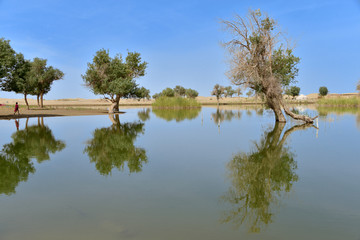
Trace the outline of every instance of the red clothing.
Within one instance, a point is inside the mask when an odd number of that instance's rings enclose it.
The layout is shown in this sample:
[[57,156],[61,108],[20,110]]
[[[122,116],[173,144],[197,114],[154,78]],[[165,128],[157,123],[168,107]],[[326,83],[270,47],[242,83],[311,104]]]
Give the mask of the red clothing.
[[14,112],[17,112],[19,108],[19,107],[16,103]]

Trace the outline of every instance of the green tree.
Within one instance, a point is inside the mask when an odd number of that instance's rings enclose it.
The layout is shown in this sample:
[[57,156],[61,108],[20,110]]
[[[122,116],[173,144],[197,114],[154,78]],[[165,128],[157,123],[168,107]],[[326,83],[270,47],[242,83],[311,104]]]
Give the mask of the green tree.
[[16,53],[12,48],[10,45],[10,41],[3,38],[0,38],[0,87],[2,83],[7,81],[11,76],[13,70],[16,63]]
[[145,99],[149,100],[150,98],[150,90],[145,88],[146,87],[139,87],[141,88],[137,88],[136,92],[136,96],[140,99]]
[[2,85],[2,90],[11,92],[12,91],[16,93],[20,93],[24,95],[24,99],[28,109],[29,109],[29,105],[27,99],[27,95],[30,94],[34,94],[35,92],[36,86],[36,82],[30,79],[31,63],[29,60],[25,60],[23,55],[21,53],[15,55],[16,62],[13,68],[13,70],[10,77]]
[[294,86],[290,87],[286,92],[286,94],[292,96],[294,99],[297,95],[298,97],[300,93],[300,87]]
[[101,175],[110,175],[113,168],[117,168],[118,170],[123,171],[126,163],[130,173],[135,172],[140,172],[144,163],[147,163],[147,158],[145,149],[134,146],[134,142],[139,134],[143,134],[144,130],[144,124],[139,122],[127,123],[120,123],[118,114],[115,116],[112,127],[97,129],[93,132],[93,138],[87,142],[87,145],[84,151],[90,157],[90,162],[95,163],[96,168]]
[[175,86],[174,90],[175,96],[181,96],[181,97],[185,96],[186,89],[183,87],[178,85],[176,86]]
[[319,88],[319,92],[320,96],[326,96],[328,93],[328,91],[327,87],[323,86]]
[[[33,86],[33,84],[36,86],[33,94],[37,95],[37,100],[38,104],[42,109],[43,107],[43,96],[49,92],[54,81],[62,79],[64,75],[64,73],[58,69],[55,68],[51,66],[47,66],[47,60],[45,59],[38,58],[34,58],[32,62],[31,63],[31,68],[29,73],[29,77],[30,85]],[[39,101],[40,98],[40,103]]]
[[160,96],[170,97],[174,97],[175,95],[175,91],[173,89],[169,88],[165,88],[160,94]]
[[359,80],[356,86],[356,90],[360,93],[360,80]]
[[157,93],[153,95],[152,98],[155,99],[161,96],[160,93]]
[[287,122],[281,109],[283,108],[286,114],[295,119],[311,123],[315,120],[309,117],[292,113],[282,100],[282,92],[290,83],[294,83],[298,72],[297,65],[301,59],[293,55],[293,50],[289,48],[284,48],[287,40],[283,41],[278,37],[284,35],[277,29],[276,21],[258,11],[250,11],[246,17],[242,17],[237,15],[235,20],[231,21],[222,21],[233,37],[230,41],[227,41],[224,45],[229,51],[231,58],[231,68],[228,74],[233,84],[244,86],[253,90],[257,95],[262,94],[265,98],[266,103],[270,109],[272,109],[275,115],[275,120],[281,122]]
[[224,88],[224,95],[225,97],[229,97],[229,96],[231,97],[237,92],[230,86],[228,86]]
[[140,53],[134,52],[128,52],[124,62],[122,55],[118,54],[112,59],[109,55],[109,50],[102,49],[97,51],[93,59],[92,63],[88,63],[88,68],[82,77],[86,85],[92,90],[94,94],[101,94],[112,103],[108,113],[112,113],[119,110],[119,102],[121,98],[128,98],[136,96],[138,90],[138,86],[135,80],[139,77],[145,75],[145,70],[147,66],[147,63],[141,61]]
[[299,180],[295,171],[298,165],[294,159],[294,155],[286,144],[286,140],[293,131],[309,128],[309,124],[295,126],[283,133],[285,134],[281,137],[285,124],[283,123],[276,123],[272,131],[265,132],[260,142],[254,144],[254,148],[248,153],[237,153],[227,165],[228,171],[228,176],[232,183],[228,192],[223,196],[223,200],[232,206],[230,210],[226,212],[222,220],[223,223],[231,222],[238,227],[243,224],[248,223],[250,232],[259,232],[263,226],[271,223],[274,215],[273,210],[274,205],[280,202],[283,193],[290,191],[294,183]]
[[217,101],[217,105],[219,106],[219,100],[222,96],[223,95],[225,90],[224,87],[218,84],[216,84],[213,89],[211,93],[211,95],[216,97]]
[[198,96],[198,92],[196,90],[189,88],[190,89],[186,89],[185,93],[186,97],[191,98],[196,98]]

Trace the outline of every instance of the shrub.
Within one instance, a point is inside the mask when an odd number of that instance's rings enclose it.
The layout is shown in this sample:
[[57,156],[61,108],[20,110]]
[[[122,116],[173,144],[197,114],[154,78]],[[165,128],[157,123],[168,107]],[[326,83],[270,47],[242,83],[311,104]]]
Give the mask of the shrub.
[[286,94],[291,96],[294,97],[299,96],[300,91],[300,87],[294,86],[292,86],[286,93]]
[[165,108],[190,108],[201,107],[200,103],[199,103],[194,99],[190,98],[174,97],[169,97],[161,96],[157,98],[156,98],[155,102],[151,105],[154,107]]
[[198,92],[195,90],[188,88],[190,89],[186,89],[185,94],[188,98],[196,98],[198,96]]
[[323,86],[319,88],[319,94],[322,96],[326,96],[328,94],[328,90],[327,87]]

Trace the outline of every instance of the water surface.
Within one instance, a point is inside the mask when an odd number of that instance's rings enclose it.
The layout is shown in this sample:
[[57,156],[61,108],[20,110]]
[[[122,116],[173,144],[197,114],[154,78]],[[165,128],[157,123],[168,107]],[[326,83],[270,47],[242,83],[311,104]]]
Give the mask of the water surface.
[[[360,114],[358,110],[330,109],[319,109],[318,128],[291,121],[286,124],[275,124],[272,113],[260,107],[224,107],[219,109],[206,107],[201,110],[183,111],[170,111],[145,109],[127,109],[125,114],[114,116],[89,116],[10,120],[0,121],[0,239],[217,239],[360,239],[360,164],[359,160]],[[317,110],[297,108],[311,115],[317,114]]]

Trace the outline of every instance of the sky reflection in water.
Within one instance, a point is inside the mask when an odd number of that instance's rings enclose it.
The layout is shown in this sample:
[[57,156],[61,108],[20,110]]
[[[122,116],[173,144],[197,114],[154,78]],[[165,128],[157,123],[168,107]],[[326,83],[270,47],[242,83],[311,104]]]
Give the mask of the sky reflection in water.
[[[272,113],[259,107],[225,107],[218,108],[206,107],[201,110],[181,111],[164,111],[145,108],[127,109],[125,115],[105,116],[71,117],[2,121],[0,127],[2,134],[0,160],[0,239],[119,239],[342,239],[360,239],[360,209],[360,186],[358,148],[360,136],[360,115],[358,110],[330,109],[319,109],[319,129],[289,121],[286,125],[274,123]],[[298,108],[313,115],[315,110]]]

